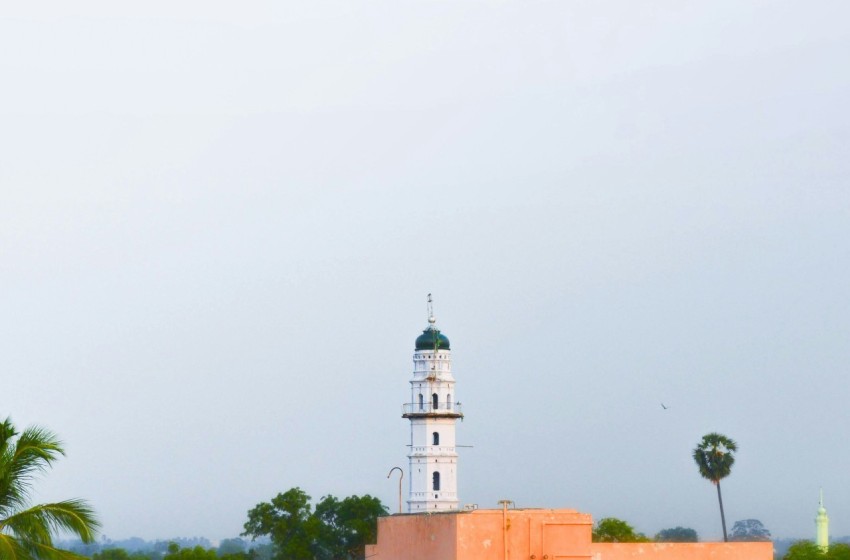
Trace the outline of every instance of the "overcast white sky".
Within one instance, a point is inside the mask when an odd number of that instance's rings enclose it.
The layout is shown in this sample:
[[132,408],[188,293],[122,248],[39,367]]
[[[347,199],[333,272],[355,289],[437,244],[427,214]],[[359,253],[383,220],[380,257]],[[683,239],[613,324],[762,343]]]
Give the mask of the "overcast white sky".
[[232,537],[241,532],[248,508],[296,485],[314,496],[372,493],[393,507],[397,482],[385,478],[391,466],[405,466],[409,426],[399,415],[410,388],[412,342],[426,324],[425,294],[434,292],[438,324],[452,340],[458,395],[468,416],[460,427],[460,490],[462,502],[491,508],[503,497],[526,507],[564,507],[626,519],[648,534],[676,524],[695,528],[704,539],[721,536],[715,489],[699,477],[690,455],[702,434],[718,430],[739,441],[738,460],[723,488],[728,521],[757,517],[777,536],[813,536],[818,489],[823,486],[834,535],[850,535],[850,390],[850,156],[850,31],[848,2],[568,2],[378,1],[364,2],[3,2],[0,24],[0,415],[54,429],[66,443],[68,455],[39,485],[38,500],[86,497],[98,510],[109,538]]

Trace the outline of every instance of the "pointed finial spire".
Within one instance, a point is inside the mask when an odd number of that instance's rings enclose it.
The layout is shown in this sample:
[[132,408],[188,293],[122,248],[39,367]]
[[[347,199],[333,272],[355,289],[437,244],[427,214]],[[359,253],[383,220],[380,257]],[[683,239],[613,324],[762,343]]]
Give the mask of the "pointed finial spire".
[[434,325],[436,321],[433,311],[433,305],[432,294],[428,292],[427,301],[428,321],[430,325]]
[[823,503],[823,490],[824,489],[820,488],[819,499],[818,516],[825,516],[826,514],[826,510]]

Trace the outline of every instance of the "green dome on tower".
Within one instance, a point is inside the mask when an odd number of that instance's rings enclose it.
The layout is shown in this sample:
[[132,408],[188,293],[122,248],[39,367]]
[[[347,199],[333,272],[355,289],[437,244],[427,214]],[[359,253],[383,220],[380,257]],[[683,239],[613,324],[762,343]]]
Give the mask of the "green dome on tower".
[[415,350],[450,350],[450,343],[448,338],[443,334],[432,324],[415,340]]

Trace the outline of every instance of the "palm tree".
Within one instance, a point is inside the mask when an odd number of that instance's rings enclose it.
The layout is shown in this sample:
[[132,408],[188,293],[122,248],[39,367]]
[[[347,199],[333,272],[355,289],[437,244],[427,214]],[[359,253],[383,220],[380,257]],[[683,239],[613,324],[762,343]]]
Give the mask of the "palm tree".
[[724,537],[724,541],[728,541],[720,485],[720,480],[729,475],[734,461],[734,454],[737,450],[737,445],[733,440],[721,434],[715,433],[709,433],[704,436],[693,452],[693,457],[698,467],[701,476],[716,485]]
[[64,452],[61,443],[53,433],[40,427],[29,427],[19,434],[11,420],[8,418],[0,424],[0,560],[61,560],[80,559],[78,555],[56,548],[53,543],[53,535],[58,532],[77,534],[83,542],[93,542],[99,524],[92,509],[85,501],[77,499],[31,506],[29,502],[33,481],[37,475],[47,470]]

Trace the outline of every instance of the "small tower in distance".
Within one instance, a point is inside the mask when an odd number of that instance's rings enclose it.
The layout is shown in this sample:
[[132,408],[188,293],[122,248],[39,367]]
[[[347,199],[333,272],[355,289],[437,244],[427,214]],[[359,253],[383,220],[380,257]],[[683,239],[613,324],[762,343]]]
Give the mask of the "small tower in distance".
[[829,528],[828,530],[829,521],[826,510],[823,504],[823,491],[821,488],[820,493],[819,506],[815,522],[816,522],[816,544],[822,551],[826,552],[829,547]]
[[457,418],[464,418],[459,403],[455,402],[455,380],[452,373],[451,353],[449,339],[437,329],[430,293],[428,299],[428,326],[416,340],[413,358],[414,368],[411,384],[411,398],[403,407],[403,417],[410,420],[411,432],[409,460],[409,486],[408,513],[428,513],[458,510],[457,477],[457,458],[455,432]]

